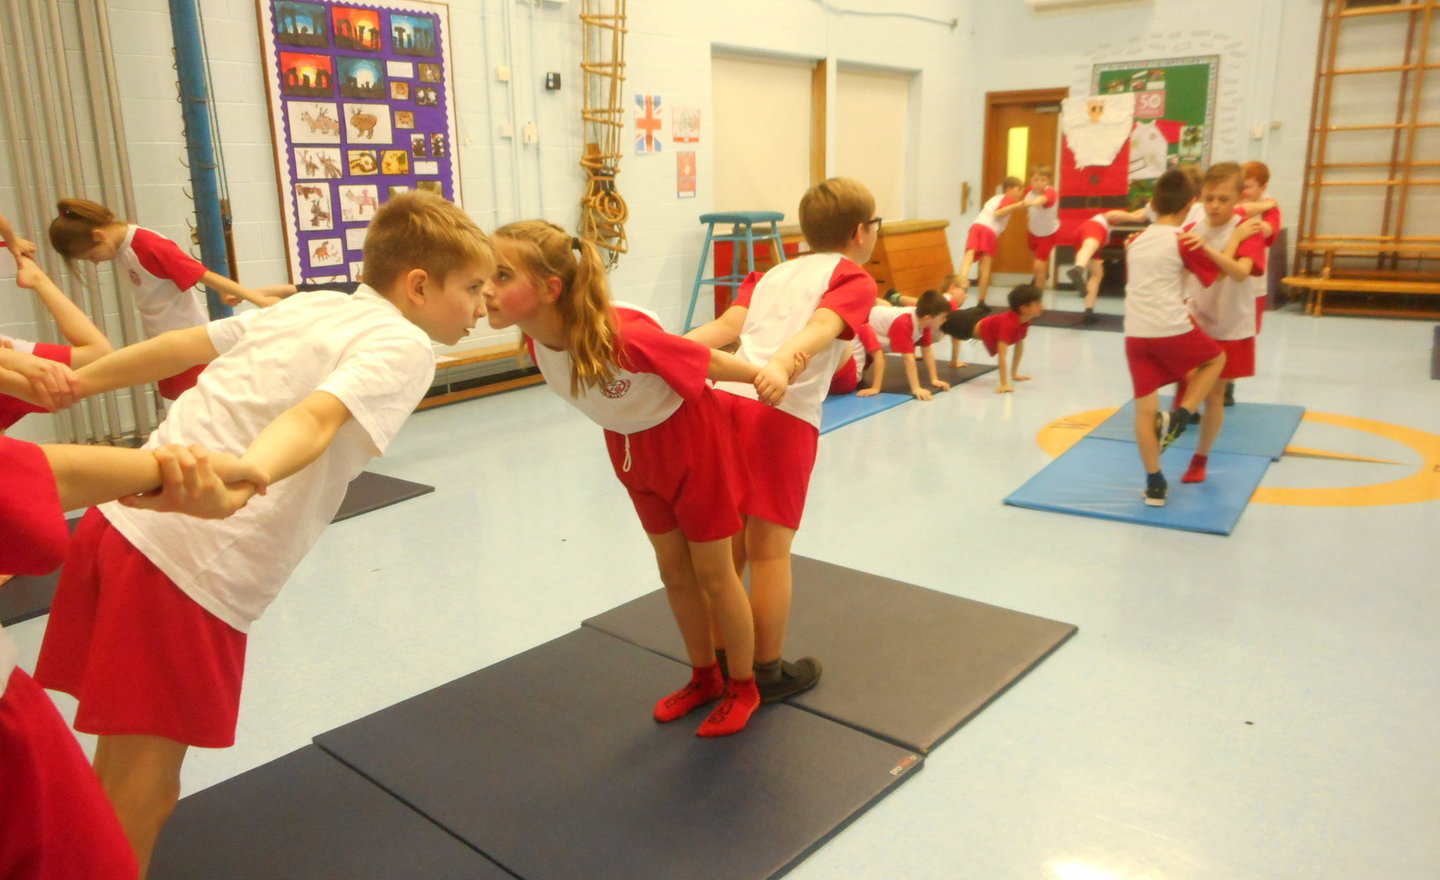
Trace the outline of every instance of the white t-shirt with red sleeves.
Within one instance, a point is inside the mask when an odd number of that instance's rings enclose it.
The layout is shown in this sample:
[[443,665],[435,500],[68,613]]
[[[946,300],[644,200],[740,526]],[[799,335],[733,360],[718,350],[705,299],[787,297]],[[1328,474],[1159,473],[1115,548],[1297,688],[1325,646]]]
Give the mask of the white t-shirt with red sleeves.
[[[1261,215],[1260,219],[1270,226],[1271,232],[1265,239],[1267,249],[1274,246],[1278,238],[1282,220],[1280,209],[1278,205],[1266,211]],[[1253,295],[1257,298],[1268,295],[1268,286],[1263,276],[1258,277],[1252,276],[1247,283]],[[1237,207],[1237,215],[1243,219],[1247,218],[1247,212]],[[1257,201],[1271,200],[1272,196],[1267,191]]]
[[[832,376],[846,353],[846,343],[867,321],[878,292],[873,278],[858,264],[839,253],[823,252],[805,256],[776,265],[757,280],[746,279],[733,305],[747,308],[736,356],[763,367],[778,349],[805,328],[816,311],[823,308],[836,312],[845,324],[840,336],[811,358],[805,370],[790,385],[778,409],[820,428],[821,410]],[[759,399],[752,383],[720,382],[715,388],[740,396]]]
[[1193,273],[1204,286],[1213,283],[1220,273],[1214,262],[1203,252],[1184,248],[1178,238],[1182,231],[1180,227],[1157,223],[1147,227],[1132,239],[1126,249],[1127,278],[1125,299],[1124,336],[1154,338],[1182,335],[1194,327],[1184,300],[1185,277]]
[[916,316],[914,307],[875,306],[871,309],[869,323],[878,338],[889,352],[900,354],[914,353],[917,347],[927,347],[932,344],[932,333],[930,328],[922,328]]
[[181,250],[175,242],[148,229],[130,224],[113,260],[135,287],[136,304],[141,316],[142,327],[148,338],[168,331],[198,326],[208,322],[209,318],[196,285],[207,270],[203,264]]
[[997,236],[1003,232],[1009,223],[1010,214],[997,219],[996,212],[1000,209],[1015,204],[1016,200],[1012,197],[1001,194],[992,197],[985,202],[972,225],[978,224],[994,230]]
[[[1184,292],[1190,312],[1198,325],[1216,340],[1238,340],[1255,336],[1255,299],[1249,281],[1264,274],[1266,253],[1263,235],[1256,233],[1243,240],[1235,255],[1236,260],[1249,257],[1253,262],[1250,276],[1238,282],[1223,274],[1212,284],[1205,286],[1193,275],[1187,273],[1184,279]],[[1187,227],[1184,231],[1199,234],[1215,250],[1224,252],[1232,233],[1241,220],[1238,216],[1234,216],[1218,227],[1209,225],[1208,219],[1193,227]]]
[[685,401],[698,398],[705,390],[711,352],[702,344],[665,332],[654,313],[629,304],[614,303],[619,350],[614,379],[603,387],[581,386],[577,395],[570,394],[572,359],[568,351],[556,350],[528,339],[529,351],[550,388],[603,428],[621,434],[632,434],[660,425],[676,412]]
[[1058,200],[1058,192],[1052,187],[1048,187],[1038,192],[1032,188],[1026,189],[1021,200],[1037,195],[1044,197],[1044,202],[1040,205],[1027,208],[1027,220],[1029,233],[1038,238],[1048,237],[1056,234],[1060,227]]
[[195,387],[177,399],[144,448],[173,443],[198,443],[217,451],[242,454],[268,424],[316,390],[339,398],[352,414],[320,456],[296,474],[274,485],[226,520],[205,520],[129,508],[111,502],[99,508],[114,527],[195,602],[240,632],[261,615],[338,510],[350,481],[385,449],[431,385],[435,360],[428,337],[393,304],[363,284],[353,296],[331,290],[297,294],[265,310],[254,310],[207,324],[209,336],[219,355],[201,374]]
[[[855,362],[855,373],[857,377],[861,376],[875,354],[883,351],[883,347],[873,327],[868,324],[858,327],[854,336],[847,343],[848,357]],[[843,367],[844,358],[840,363]]]

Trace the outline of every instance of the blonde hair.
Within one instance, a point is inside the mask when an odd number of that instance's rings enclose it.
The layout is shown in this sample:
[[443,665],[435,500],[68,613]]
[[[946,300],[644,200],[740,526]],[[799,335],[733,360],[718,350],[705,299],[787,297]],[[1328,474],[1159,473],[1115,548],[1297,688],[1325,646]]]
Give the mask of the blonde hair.
[[543,220],[530,220],[506,224],[495,231],[495,237],[515,246],[516,264],[511,268],[542,287],[548,278],[559,278],[562,287],[556,304],[566,335],[565,348],[571,359],[570,394],[577,397],[582,388],[602,387],[614,380],[617,363],[622,356],[602,255],[592,242],[574,237],[558,226]]
[[451,271],[475,265],[488,277],[496,263],[489,238],[464,211],[438,194],[418,190],[395,195],[387,200],[376,212],[368,227],[363,247],[363,275],[366,284],[384,294],[403,275],[413,269],[421,269],[441,283]]
[[813,251],[830,252],[842,251],[846,247],[858,226],[872,219],[875,208],[874,197],[865,185],[853,179],[836,177],[828,179],[810,188],[800,200],[799,215],[802,233]]
[[942,294],[954,287],[961,285],[962,276],[956,273],[945,275],[940,285],[939,290]]
[[999,185],[998,193],[1002,193],[1007,190],[1014,188],[1024,188],[1024,183],[1020,178],[1012,176],[1006,176]]
[[1054,177],[1053,168],[1048,165],[1036,165],[1031,171],[1030,176],[1043,176],[1054,182]]
[[1239,164],[1232,162],[1221,162],[1213,165],[1206,171],[1202,180],[1202,186],[1212,186],[1229,182],[1233,182],[1237,194],[1243,191],[1244,185],[1244,172]]
[[57,205],[58,215],[51,223],[48,230],[48,236],[53,249],[68,261],[79,258],[96,246],[94,231],[125,221],[118,218],[106,206],[84,199],[69,198],[60,200]]
[[1204,181],[1204,173],[1198,164],[1191,163],[1178,165],[1178,170],[1183,174],[1189,182],[1196,195],[1202,186]]

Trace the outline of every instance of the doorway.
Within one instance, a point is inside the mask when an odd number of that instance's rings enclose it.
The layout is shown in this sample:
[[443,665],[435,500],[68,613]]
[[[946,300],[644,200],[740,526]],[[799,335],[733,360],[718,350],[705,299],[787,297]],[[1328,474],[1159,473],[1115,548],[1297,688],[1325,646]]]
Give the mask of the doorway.
[[[1055,88],[986,93],[986,121],[980,203],[992,196],[1003,179],[1010,174],[1028,182],[1030,168],[1039,165],[1049,165],[1058,176],[1060,102],[1069,95],[1069,88]],[[1029,277],[1032,270],[1032,259],[1028,245],[1026,215],[1022,212],[1011,215],[1011,221],[999,239],[998,251],[991,268],[994,273],[1014,273]]]

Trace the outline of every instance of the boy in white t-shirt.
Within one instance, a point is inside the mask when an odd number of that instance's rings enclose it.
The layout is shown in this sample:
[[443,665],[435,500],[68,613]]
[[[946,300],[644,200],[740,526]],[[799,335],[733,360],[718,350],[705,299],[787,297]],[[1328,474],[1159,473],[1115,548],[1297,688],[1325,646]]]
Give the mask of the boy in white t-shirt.
[[1059,193],[1052,187],[1053,171],[1050,166],[1041,165],[1032,170],[1028,187],[1022,195],[1021,201],[1031,204],[1027,214],[1027,240],[1033,259],[1034,286],[1043,293],[1049,273],[1049,262],[1052,251],[1057,243],[1060,226],[1059,213]]
[[[927,370],[928,385],[942,391],[949,390],[950,384],[939,379],[933,347],[933,336],[951,310],[950,301],[937,291],[929,290],[924,292],[915,305],[910,307],[876,306],[871,309],[868,322],[885,349],[901,355],[910,392],[919,400],[926,401],[933,399],[932,391],[921,385],[915,354],[916,348],[920,349]],[[878,391],[883,378],[883,368],[877,368],[873,388]]]
[[[873,278],[864,269],[879,236],[881,220],[874,216],[874,197],[863,184],[848,178],[831,178],[811,188],[799,202],[800,227],[813,253],[781,264],[742,285],[735,301],[720,317],[685,334],[715,349],[739,341],[737,356],[762,367],[753,385],[725,381],[716,385],[733,426],[742,479],[740,509],[747,523],[736,560],[748,560],[751,573],[751,602],[755,626],[755,671],[763,704],[774,702],[812,687],[821,676],[820,662],[807,656],[793,663],[781,659],[791,600],[791,545],[800,523],[817,450],[822,405],[831,378],[847,352],[846,342],[866,323],[877,292]],[[809,364],[786,390],[797,354],[809,355]]]
[[[1198,224],[1184,228],[1191,240],[1197,240],[1233,259],[1244,271],[1238,278],[1228,272],[1209,287],[1202,285],[1192,276],[1185,278],[1185,296],[1195,323],[1218,343],[1227,358],[1218,379],[1206,397],[1197,449],[1181,481],[1189,483],[1205,481],[1209,453],[1223,426],[1227,390],[1232,380],[1255,375],[1255,299],[1251,283],[1254,277],[1263,277],[1266,266],[1266,245],[1259,218],[1244,220],[1234,210],[1244,188],[1242,167],[1230,161],[1210,166],[1204,177],[1199,197],[1207,216]],[[1184,396],[1183,382],[1176,396]]]
[[1024,183],[1018,177],[1005,177],[1000,186],[1000,192],[985,202],[976,218],[972,223],[967,234],[966,250],[958,273],[962,288],[968,289],[970,268],[979,259],[979,307],[987,307],[985,301],[990,282],[992,259],[998,248],[998,238],[1005,230],[1010,215],[1043,202],[1043,198],[1033,197],[1027,201],[1019,199]]
[[247,629],[269,604],[336,512],[351,480],[389,443],[431,384],[435,363],[430,341],[454,345],[485,313],[481,294],[494,268],[489,240],[459,208],[432,193],[414,192],[395,196],[375,213],[364,244],[365,285],[355,294],[316,292],[293,296],[273,307],[158,336],[105,357],[77,372],[88,394],[131,386],[209,362],[194,388],[180,396],[146,447],[182,442],[240,455],[267,476],[272,486],[228,521],[203,521],[106,504],[90,510],[80,524],[63,570],[36,672],[40,684],[77,696],[76,729],[99,735],[95,765],[144,870],[156,839],[178,798],[179,772],[188,746],[227,747],[234,742]]
[[[1127,280],[1124,325],[1126,355],[1134,391],[1136,443],[1148,478],[1143,501],[1152,507],[1166,504],[1167,484],[1160,467],[1160,455],[1185,429],[1226,363],[1219,345],[1192,322],[1184,300],[1184,283],[1188,272],[1207,288],[1221,273],[1245,275],[1239,264],[1194,236],[1182,234],[1181,222],[1194,199],[1195,191],[1184,172],[1172,169],[1159,177],[1152,200],[1157,221],[1133,238],[1126,248]],[[1185,379],[1193,369],[1194,373],[1174,413],[1159,411],[1158,388]]]

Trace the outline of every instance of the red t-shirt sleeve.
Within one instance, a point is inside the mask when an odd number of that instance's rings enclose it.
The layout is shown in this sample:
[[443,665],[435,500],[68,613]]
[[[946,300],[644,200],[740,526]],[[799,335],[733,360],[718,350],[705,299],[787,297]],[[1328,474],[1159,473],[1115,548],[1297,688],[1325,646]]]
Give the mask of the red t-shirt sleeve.
[[1219,268],[1211,258],[1201,249],[1188,249],[1177,240],[1177,246],[1184,268],[1194,274],[1204,287],[1210,287],[1221,274]]
[[1012,311],[1008,311],[997,317],[996,321],[997,329],[997,341],[1002,341],[1007,344],[1012,345],[1025,338],[1027,327],[1019,321],[1018,314]]
[[753,271],[743,280],[732,305],[750,308],[754,289],[764,275],[758,271]]
[[1016,203],[1016,198],[1011,196],[1003,196],[997,208],[997,210],[1007,207]]
[[1047,188],[1043,193],[1045,199],[1043,206],[1047,208],[1052,207],[1058,202],[1058,194],[1056,190],[1052,188]]
[[842,259],[832,274],[829,287],[816,308],[827,308],[837,313],[846,325],[838,339],[852,339],[858,328],[868,323],[870,311],[876,302],[878,291],[874,279],[859,265],[848,259]]
[[69,539],[69,531],[64,518],[53,473],[40,446],[0,436],[0,477],[6,482],[5,491],[0,493],[0,531],[6,538],[0,545],[0,570],[16,574],[46,574],[62,562]]
[[919,344],[922,347],[928,347],[932,345],[933,341],[933,334],[932,329],[927,327],[922,332]]
[[1266,247],[1273,247],[1277,239],[1281,226],[1281,213],[1278,206],[1265,212],[1262,216],[1262,220],[1271,227],[1271,233],[1265,240]]
[[888,331],[888,337],[890,352],[898,354],[913,353],[915,350],[913,317],[907,314],[897,317],[892,323]]
[[70,366],[72,362],[73,349],[69,346],[56,344],[36,343],[33,351],[36,356]]
[[710,350],[700,343],[667,332],[646,315],[626,309],[617,309],[620,343],[619,361],[621,366],[631,371],[657,374],[677,393],[686,400],[698,398],[704,392],[710,360]]
[[883,347],[872,325],[867,323],[856,329],[856,336],[859,338],[864,349],[868,353],[872,353],[880,351]]
[[1259,232],[1245,239],[1237,248],[1236,259],[1248,257],[1252,259],[1253,265],[1250,274],[1254,276],[1263,276],[1266,271],[1266,262],[1267,252],[1266,239]]
[[207,270],[203,264],[181,250],[177,244],[169,239],[144,229],[138,229],[132,240],[132,247],[142,266],[152,274],[171,280],[183,291],[196,285]]

